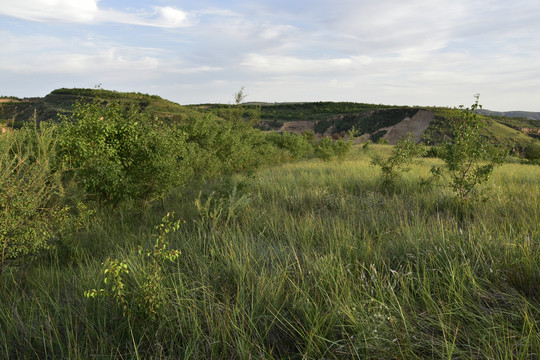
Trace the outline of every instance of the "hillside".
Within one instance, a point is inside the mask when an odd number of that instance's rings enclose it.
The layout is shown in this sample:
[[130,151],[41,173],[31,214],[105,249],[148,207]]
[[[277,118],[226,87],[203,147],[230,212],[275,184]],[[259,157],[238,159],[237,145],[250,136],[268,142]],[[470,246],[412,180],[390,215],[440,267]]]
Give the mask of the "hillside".
[[69,89],[62,88],[53,91],[49,94],[42,98],[19,99],[17,98],[3,98],[0,102],[0,121],[5,122],[11,122],[13,126],[18,127],[33,117],[35,112],[37,121],[55,121],[59,119],[59,115],[68,115],[72,112],[73,106],[77,101],[91,101],[95,99],[106,101],[116,101],[128,104],[133,104],[140,107],[142,111],[146,112],[163,119],[171,119],[180,120],[185,118],[194,113],[194,109],[183,106],[155,95],[151,95],[139,93],[129,93],[98,89]]
[[493,111],[485,109],[479,109],[478,112],[485,115],[492,116],[500,116],[510,118],[520,118],[530,120],[540,120],[540,112],[517,111],[511,111],[505,112]]
[[[343,136],[353,128],[365,139],[376,141],[382,137],[394,145],[400,137],[410,131],[415,133],[417,139],[433,143],[440,143],[448,133],[448,125],[450,120],[459,116],[459,109],[453,108],[431,107],[427,108],[344,102],[269,103],[257,102],[242,103],[243,117],[257,120],[255,125],[262,130],[296,132],[312,131],[318,136]],[[38,121],[58,120],[60,115],[69,115],[76,100],[89,101],[96,99],[107,101],[117,101],[138,106],[141,110],[161,119],[173,121],[181,121],[191,115],[209,112],[225,118],[238,109],[235,105],[217,104],[204,104],[183,106],[155,95],[121,92],[99,89],[68,89],[62,88],[54,91],[42,98],[21,99],[12,97],[0,99],[0,123],[10,123],[17,128],[36,115]],[[529,116],[527,117],[512,117],[504,116],[499,113],[484,110],[479,114],[488,122],[483,134],[494,143],[523,145],[529,142],[531,138],[540,136],[537,131],[540,127],[540,120],[535,120],[535,113],[515,112],[501,114]]]

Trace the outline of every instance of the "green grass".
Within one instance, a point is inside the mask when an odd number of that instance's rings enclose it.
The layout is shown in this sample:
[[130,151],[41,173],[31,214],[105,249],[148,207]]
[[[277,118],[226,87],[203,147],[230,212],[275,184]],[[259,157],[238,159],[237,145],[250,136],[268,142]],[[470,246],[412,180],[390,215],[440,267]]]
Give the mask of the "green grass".
[[181,249],[180,260],[166,267],[166,302],[157,320],[126,318],[110,299],[88,299],[83,296],[85,290],[102,287],[101,263],[108,257],[125,258],[131,268],[130,280],[135,283],[148,261],[134,250],[137,246],[152,247],[154,227],[165,213],[158,207],[138,212],[126,204],[117,210],[100,210],[66,252],[43,257],[18,268],[11,269],[0,276],[0,358],[132,358],[249,359],[253,358],[342,359],[537,359],[540,353],[540,208],[540,167],[507,163],[496,170],[493,180],[484,188],[487,199],[458,205],[446,188],[422,187],[420,177],[429,175],[429,168],[439,160],[426,159],[405,175],[395,192],[381,192],[377,169],[369,165],[371,151],[389,152],[392,147],[375,145],[368,152],[358,148],[342,163],[304,161],[260,169],[251,177],[239,175],[200,187],[196,185],[168,199],[164,206],[184,220],[179,231],[170,236],[170,249]]

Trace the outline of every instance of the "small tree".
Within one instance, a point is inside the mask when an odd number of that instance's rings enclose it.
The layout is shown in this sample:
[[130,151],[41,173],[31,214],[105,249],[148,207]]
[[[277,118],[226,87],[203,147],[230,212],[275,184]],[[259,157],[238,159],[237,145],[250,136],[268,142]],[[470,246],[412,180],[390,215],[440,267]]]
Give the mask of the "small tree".
[[175,262],[180,254],[180,250],[168,250],[169,244],[168,238],[180,227],[180,219],[173,222],[174,212],[169,212],[155,228],[157,232],[153,249],[147,250],[139,249],[139,254],[144,256],[147,266],[142,268],[139,273],[134,274],[127,260],[109,259],[103,264],[104,288],[85,291],[84,295],[88,298],[102,297],[113,299],[126,318],[137,318],[137,315],[145,319],[157,319],[162,306],[166,304],[169,289],[165,285],[166,280],[164,266],[169,262]]
[[421,156],[425,151],[424,147],[416,144],[414,134],[408,133],[406,137],[401,138],[394,147],[391,154],[388,158],[384,158],[377,154],[372,159],[372,165],[381,166],[382,187],[386,189],[394,188],[402,173],[410,170],[409,166],[413,161],[414,157]]
[[240,105],[245,99],[245,98],[249,95],[245,93],[245,89],[244,87],[240,87],[242,88],[237,92],[234,95],[235,105]]
[[476,110],[481,107],[479,104],[479,94],[475,94],[475,102],[470,109],[460,106],[461,110],[461,116],[451,122],[451,126],[452,138],[444,143],[441,150],[441,157],[445,162],[445,167],[433,167],[431,171],[435,178],[443,178],[447,184],[457,195],[459,199],[463,200],[467,198],[477,186],[482,184],[488,180],[491,176],[495,167],[502,164],[506,153],[501,148],[486,152],[487,147],[486,140],[481,136],[480,131],[486,124],[476,115]]
[[114,204],[126,199],[142,200],[146,202],[162,198],[173,188],[183,184],[191,173],[191,169],[184,159],[186,155],[185,136],[181,130],[156,121],[136,107],[127,107],[116,102],[105,104],[95,101],[87,104],[77,103],[72,116],[65,119],[59,141],[61,158],[72,171],[87,193],[95,195],[100,202],[108,202]]
[[21,259],[30,257],[51,247],[51,242],[57,234],[56,225],[62,221],[67,210],[62,208],[55,200],[62,192],[60,173],[53,164],[56,153],[56,141],[57,135],[55,127],[43,124],[39,126],[34,123],[24,127],[20,130],[0,135],[0,275],[8,263],[18,263]]

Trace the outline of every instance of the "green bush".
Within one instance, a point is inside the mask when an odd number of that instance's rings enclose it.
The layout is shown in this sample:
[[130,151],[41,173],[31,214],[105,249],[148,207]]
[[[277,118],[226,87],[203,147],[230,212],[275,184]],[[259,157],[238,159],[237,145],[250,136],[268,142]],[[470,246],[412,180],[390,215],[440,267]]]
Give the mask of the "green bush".
[[124,317],[132,319],[142,318],[146,320],[154,320],[158,318],[161,308],[167,301],[168,290],[164,283],[165,274],[164,269],[167,262],[175,262],[180,254],[180,250],[168,250],[168,237],[179,228],[180,220],[173,222],[174,213],[169,212],[155,228],[157,232],[153,249],[147,250],[139,249],[139,254],[144,256],[144,262],[148,263],[137,273],[130,272],[127,260],[109,259],[103,264],[103,271],[105,288],[87,290],[84,295],[89,298],[102,297],[113,299],[122,311]]
[[56,199],[62,192],[60,173],[54,166],[54,159],[56,155],[56,127],[42,125],[38,128],[35,123],[16,131],[5,133],[0,136],[0,253],[1,273],[8,262],[17,262],[23,258],[32,256],[50,247],[67,209],[62,209]]
[[314,152],[315,156],[325,161],[328,161],[335,158],[339,161],[342,161],[352,148],[352,137],[348,140],[341,138],[337,140],[333,140],[329,137],[325,137],[315,143],[314,148]]
[[415,157],[422,156],[426,149],[421,145],[416,145],[414,135],[410,133],[405,137],[401,138],[393,148],[391,155],[387,158],[384,158],[377,154],[372,159],[372,165],[380,166],[381,170],[381,184],[384,189],[390,189],[394,188],[402,173],[410,170],[409,166]]
[[481,107],[478,103],[479,93],[475,96],[476,102],[469,108],[461,107],[460,117],[451,121],[452,138],[444,143],[441,148],[441,157],[445,162],[445,167],[433,167],[431,171],[435,178],[441,178],[445,179],[446,183],[456,194],[459,199],[464,200],[480,185],[487,181],[491,176],[495,167],[502,164],[506,156],[505,151],[496,148],[487,144],[485,139],[480,134],[480,130],[486,125],[483,121],[477,117],[476,110]]
[[532,161],[536,161],[540,160],[540,142],[535,140],[532,140],[525,148],[523,153],[525,158],[528,160]]
[[191,174],[191,169],[186,159],[187,153],[184,134],[179,129],[159,123],[140,111],[135,107],[127,107],[114,102],[104,105],[96,101],[88,104],[77,103],[73,115],[64,119],[60,140],[61,158],[66,165],[71,168],[76,180],[80,182],[87,193],[96,196],[99,201],[115,204],[123,200],[130,199],[140,200],[147,202],[165,196],[171,189],[184,183]]
[[230,119],[223,119],[211,114],[192,117],[180,127],[185,135],[189,154],[188,158],[196,176],[213,178],[222,174],[229,174],[234,172],[251,170],[269,161],[267,154],[272,151],[264,137],[264,133],[256,129],[248,122],[240,121],[236,118]]
[[277,133],[273,132],[266,135],[266,139],[272,144],[278,148],[285,150],[289,153],[291,158],[296,159],[302,158],[307,155],[313,151],[313,147],[306,137],[292,133],[282,132],[284,133]]
[[335,154],[332,139],[329,137],[325,137],[315,143],[314,153],[316,157],[321,159],[325,161],[329,161]]

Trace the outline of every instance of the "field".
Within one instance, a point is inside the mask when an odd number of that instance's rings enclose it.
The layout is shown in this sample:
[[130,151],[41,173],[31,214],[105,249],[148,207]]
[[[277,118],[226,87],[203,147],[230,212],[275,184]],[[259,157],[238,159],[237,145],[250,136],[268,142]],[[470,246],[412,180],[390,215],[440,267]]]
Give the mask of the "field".
[[[497,169],[478,199],[464,204],[457,202],[447,188],[421,185],[438,159],[425,158],[401,179],[393,192],[381,189],[378,169],[370,164],[371,155],[390,153],[391,146],[374,145],[367,149],[357,147],[342,161],[325,162],[315,159],[262,167],[250,173],[229,175],[212,181],[189,183],[182,191],[143,211],[124,203],[115,208],[96,208],[94,214],[84,219],[83,229],[71,242],[18,267],[7,268],[0,278],[0,358],[245,359],[539,359],[540,355],[540,166],[507,163]],[[157,264],[137,248],[152,249],[156,241],[156,226],[170,210],[181,220],[178,230],[167,233],[168,250],[181,250],[176,261],[163,261],[154,291],[140,301],[145,270]],[[125,262],[128,273],[122,273],[122,303],[117,296],[85,297],[86,290],[105,288],[103,266],[109,258]],[[149,304],[161,304],[155,312],[145,313]]]

